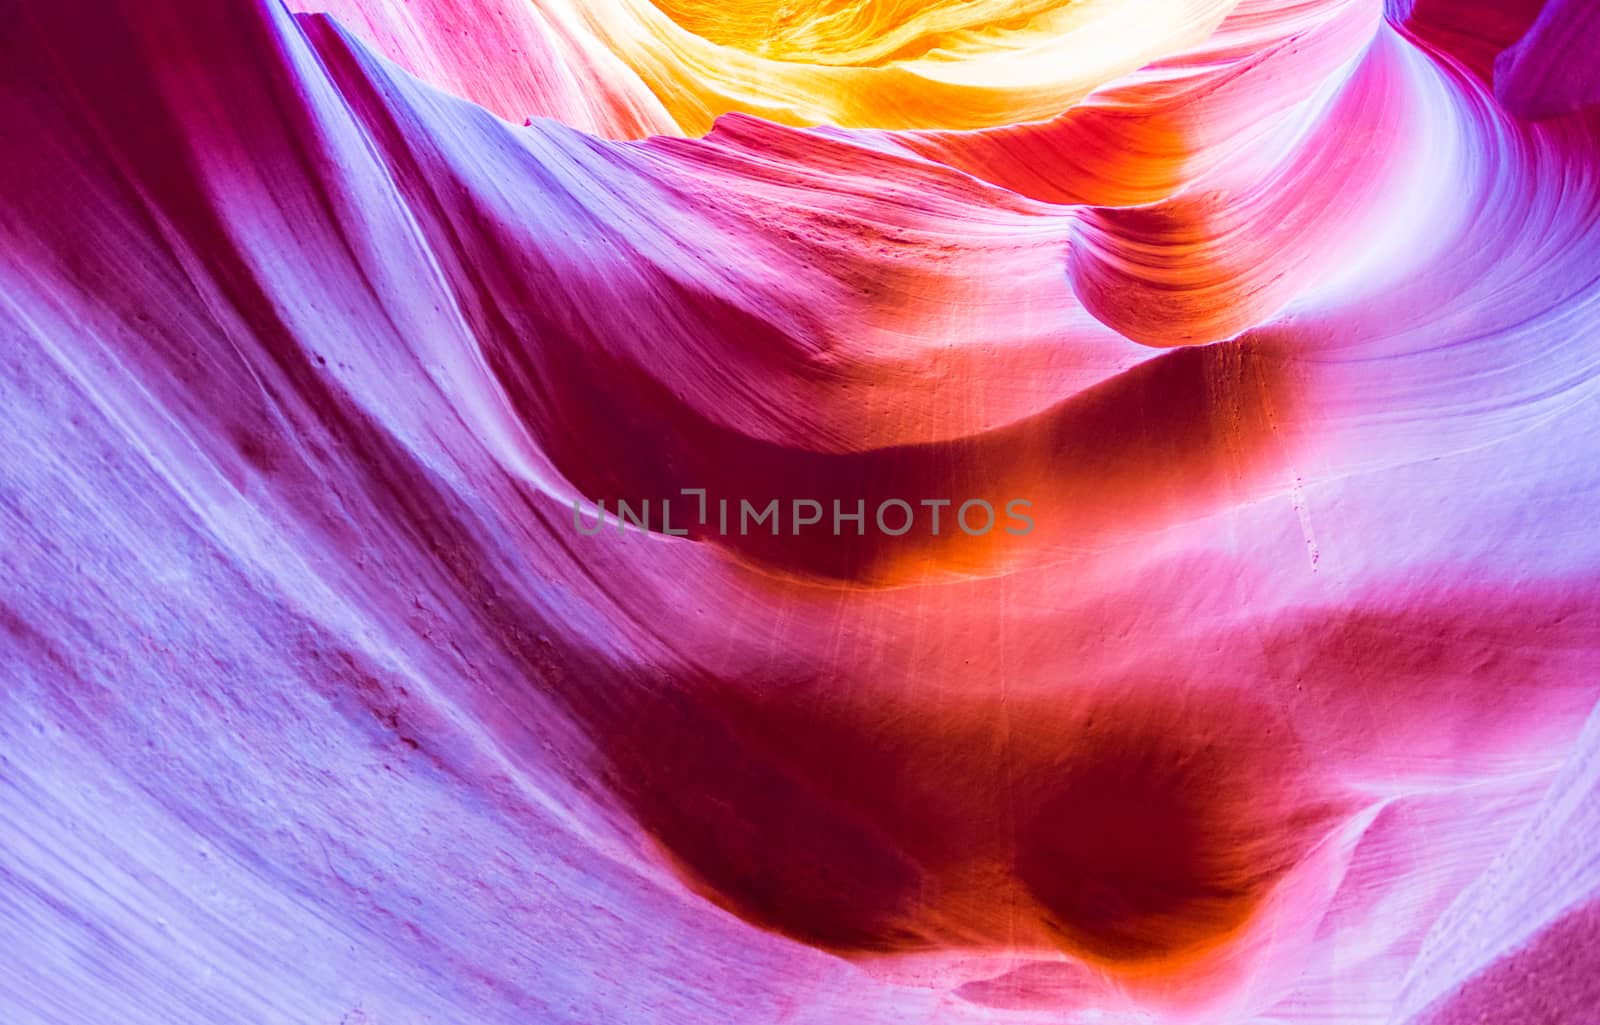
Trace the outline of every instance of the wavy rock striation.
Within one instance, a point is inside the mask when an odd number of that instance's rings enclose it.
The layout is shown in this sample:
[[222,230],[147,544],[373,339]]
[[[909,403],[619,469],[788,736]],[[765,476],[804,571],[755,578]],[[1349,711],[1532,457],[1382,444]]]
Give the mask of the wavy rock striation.
[[[1298,3],[702,3],[335,0],[295,14],[271,0],[0,4],[0,392],[10,431],[0,451],[0,944],[0,1020],[10,1023],[423,1022],[1231,1022],[1408,1025],[1589,1023],[1598,968],[1594,711],[1600,695],[1600,463],[1600,129],[1581,5]],[[781,511],[780,532],[718,530],[685,493]],[[683,519],[584,532],[573,510],[621,500]],[[1027,532],[961,530],[960,505],[1030,501]],[[872,511],[902,498],[919,520],[904,534],[876,528]],[[795,534],[794,509],[811,500],[822,525]],[[936,534],[921,500],[949,500]]]

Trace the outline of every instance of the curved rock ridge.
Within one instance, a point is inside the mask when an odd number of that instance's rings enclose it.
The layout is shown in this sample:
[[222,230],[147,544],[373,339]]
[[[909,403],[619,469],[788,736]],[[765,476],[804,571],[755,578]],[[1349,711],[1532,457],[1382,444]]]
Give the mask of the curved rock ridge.
[[801,1023],[1002,1022],[1419,1025],[1592,1022],[1600,834],[1594,803],[1600,654],[1600,346],[1600,130],[1581,4],[1298,2],[701,3],[694,0],[345,0],[284,6],[276,0],[68,0],[0,9],[0,389],[10,434],[0,449],[0,938],[3,1023]]

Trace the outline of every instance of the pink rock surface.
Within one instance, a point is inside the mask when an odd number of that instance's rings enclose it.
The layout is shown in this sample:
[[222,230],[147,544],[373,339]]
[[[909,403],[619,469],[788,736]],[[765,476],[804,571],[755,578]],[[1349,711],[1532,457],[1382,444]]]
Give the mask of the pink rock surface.
[[[672,1023],[1129,1022],[1592,1025],[1599,960],[1600,460],[1600,123],[1576,44],[1551,41],[1584,7],[1239,3],[1203,41],[1106,84],[1053,119],[977,130],[787,126],[736,113],[689,139],[671,103],[553,5],[339,2],[335,19],[262,0],[0,3],[0,390],[10,435],[0,449],[0,1023]],[[679,500],[683,487],[735,501],[1031,500],[1031,533],[752,533],[574,530],[573,502]]]

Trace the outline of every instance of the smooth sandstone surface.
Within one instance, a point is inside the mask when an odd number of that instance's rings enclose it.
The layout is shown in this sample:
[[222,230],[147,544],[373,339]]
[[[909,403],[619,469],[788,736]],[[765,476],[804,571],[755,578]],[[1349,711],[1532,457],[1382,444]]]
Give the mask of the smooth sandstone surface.
[[[59,0],[0,4],[0,867],[0,1021],[8,1025],[1047,1022],[1299,1025],[1594,1025],[1600,962],[1600,113],[1592,4],[1241,0],[704,3],[699,0]],[[681,488],[762,504],[1027,498],[1034,530],[854,535],[574,530],[573,502],[682,500]]]

